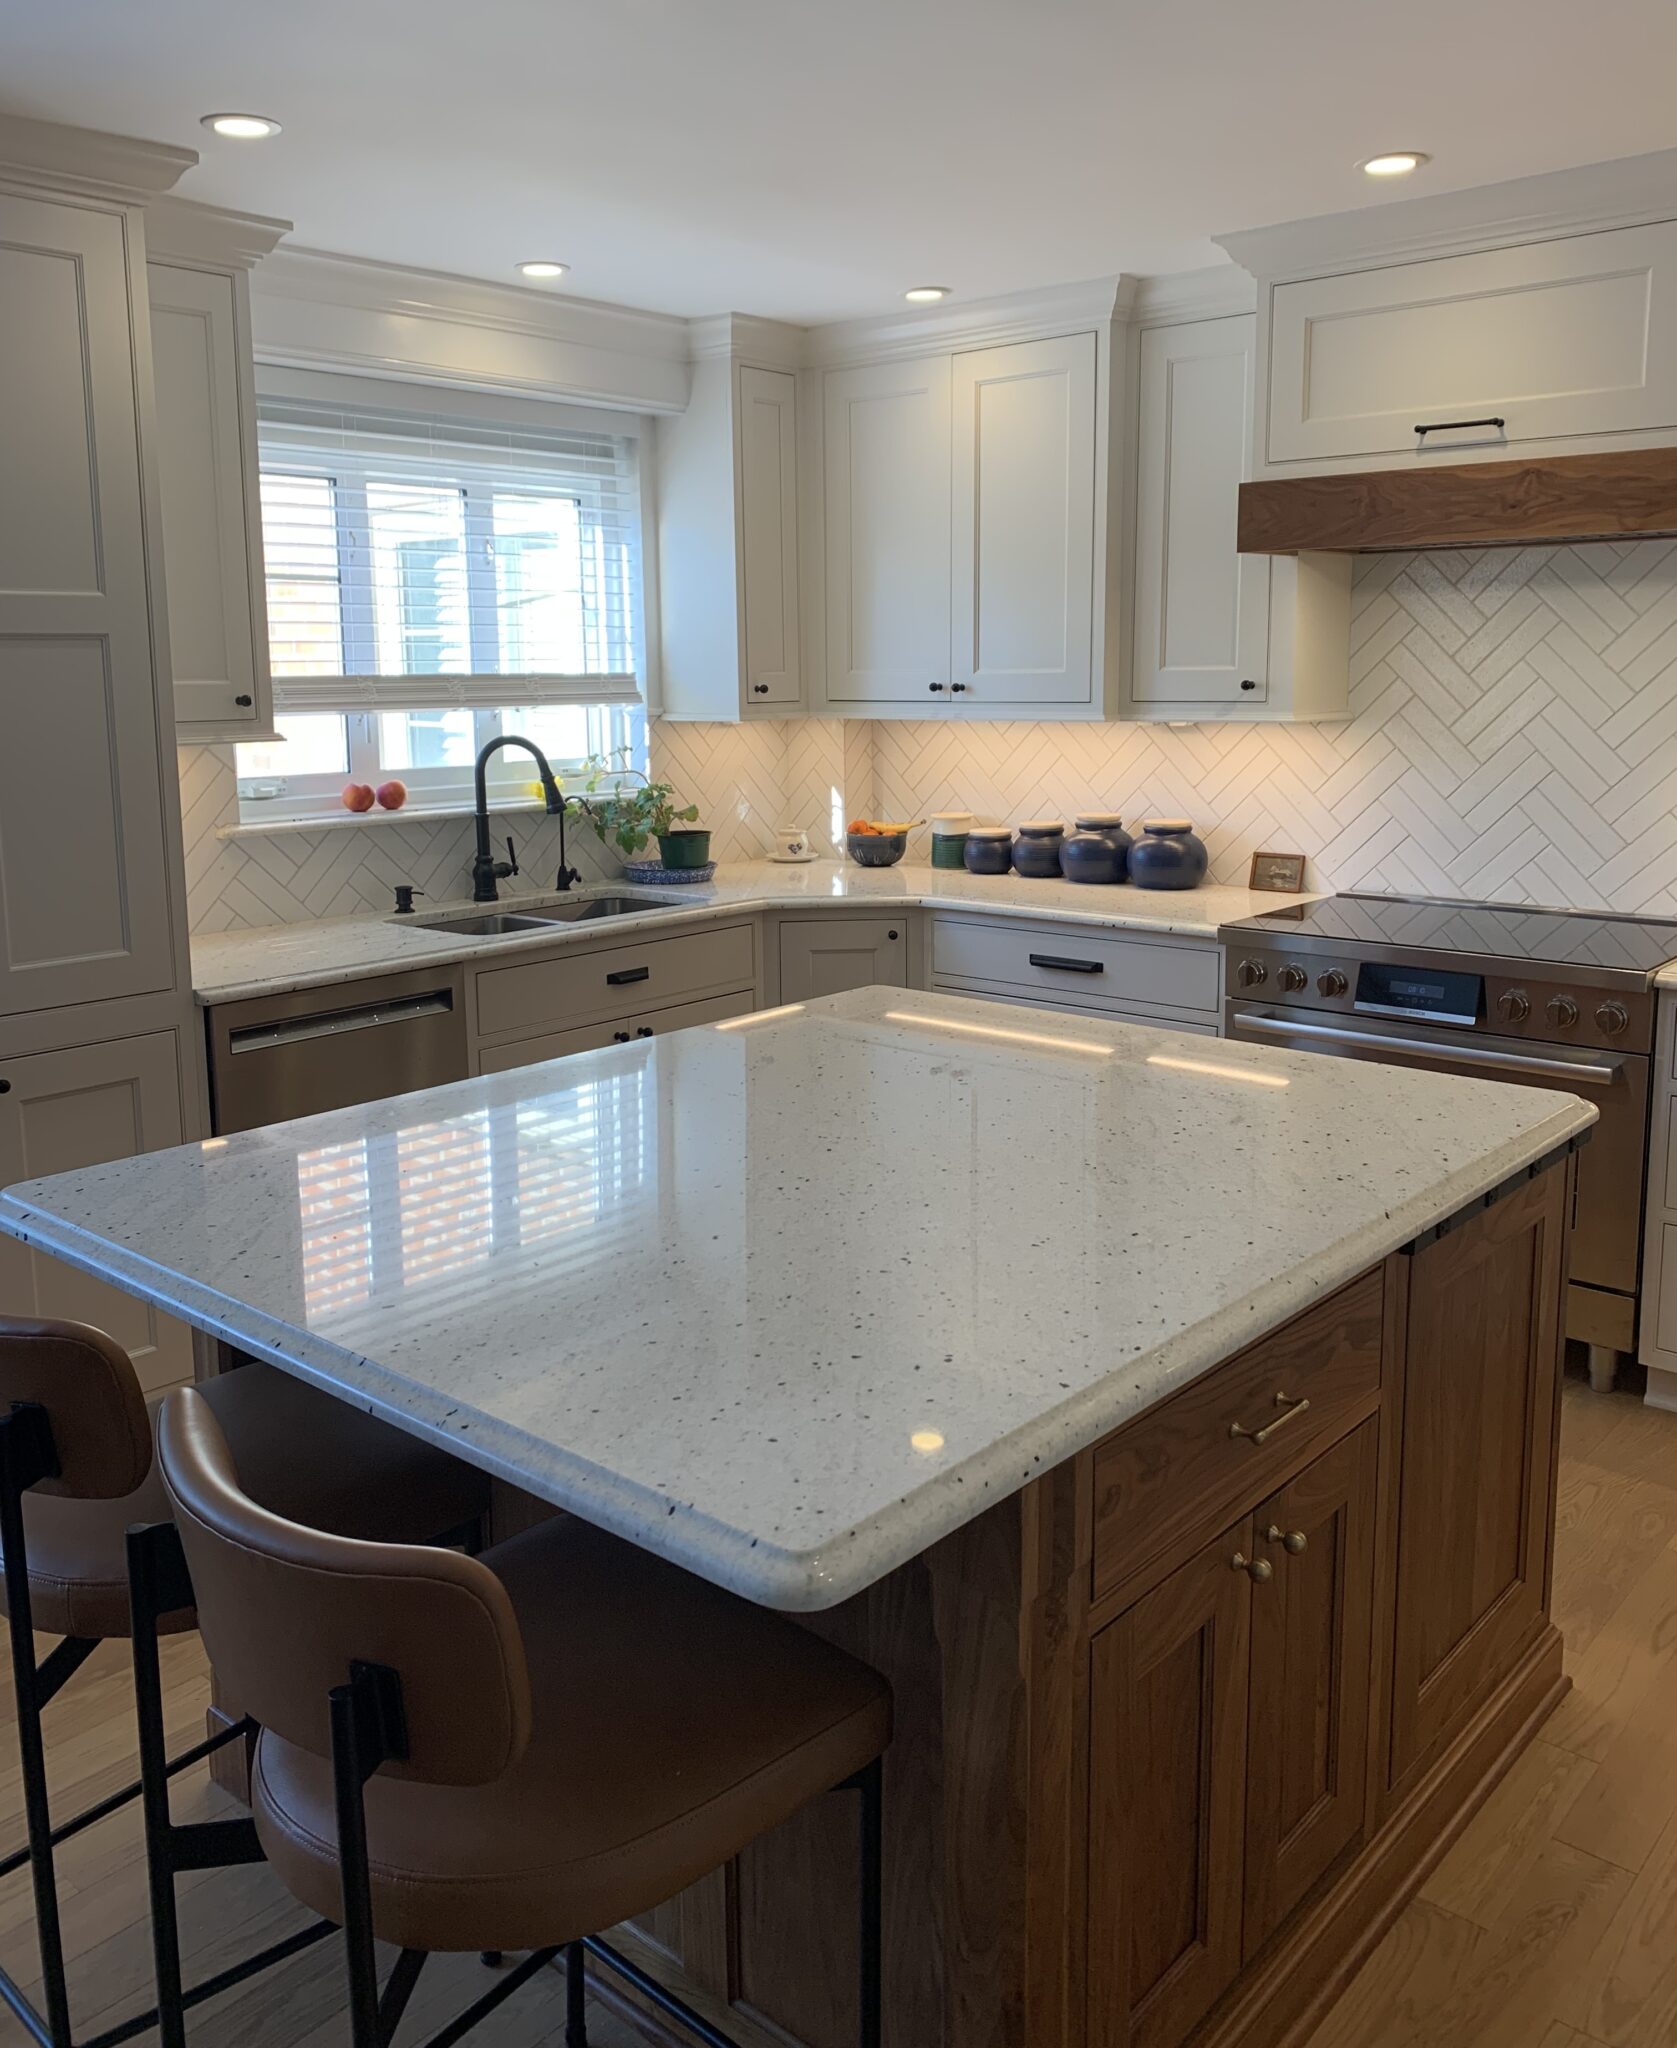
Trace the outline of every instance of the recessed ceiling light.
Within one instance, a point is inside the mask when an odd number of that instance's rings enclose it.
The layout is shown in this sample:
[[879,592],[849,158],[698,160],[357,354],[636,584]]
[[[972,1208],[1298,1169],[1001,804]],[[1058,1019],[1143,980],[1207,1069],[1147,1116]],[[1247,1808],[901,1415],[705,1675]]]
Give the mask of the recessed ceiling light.
[[227,112],[201,116],[201,125],[222,136],[232,139],[264,139],[280,133],[281,125],[278,121],[255,114]]
[[909,289],[904,294],[905,300],[912,303],[930,303],[939,301],[951,295],[951,288],[940,285],[924,285]]
[[517,267],[520,273],[527,278],[542,280],[554,279],[566,274],[569,266],[563,263],[552,260],[533,260],[519,263]]
[[1395,151],[1381,153],[1361,162],[1359,167],[1366,175],[1376,178],[1395,177],[1409,174],[1431,160],[1426,153],[1415,151]]

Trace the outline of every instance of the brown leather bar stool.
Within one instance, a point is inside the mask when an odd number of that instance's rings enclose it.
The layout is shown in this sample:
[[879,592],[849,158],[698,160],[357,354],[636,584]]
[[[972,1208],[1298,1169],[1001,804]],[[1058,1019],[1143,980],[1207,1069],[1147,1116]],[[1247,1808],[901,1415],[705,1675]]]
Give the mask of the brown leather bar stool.
[[[477,1557],[347,1540],[288,1522],[252,1501],[216,1417],[202,1396],[182,1389],[164,1402],[159,1456],[212,1659],[259,1724],[251,1782],[256,1829],[269,1860],[296,1899],[345,1927],[353,2048],[386,2048],[428,1953],[527,1950],[525,1959],[438,2035],[430,2048],[451,2044],[534,1972],[565,1950],[568,2048],[585,2048],[584,1948],[626,1976],[710,2048],[737,2046],[599,1939],[602,1930],[667,1899],[824,1792],[850,1787],[861,1793],[861,2044],[879,2048],[881,1758],[892,1731],[890,1690],[879,1674],[808,1632],[571,1517],[550,1521]],[[381,1993],[375,1970],[375,1936],[403,1951]]]
[[[0,1318],[0,1554],[14,1681],[28,1845],[0,1862],[0,1876],[30,1864],[46,2013],[41,2014],[3,1970],[0,1995],[41,2048],[74,2048],[52,1852],[57,1845],[138,1796],[144,1804],[159,2005],[107,2030],[80,2048],[109,2048],[157,2023],[165,2048],[180,2048],[186,2009],[329,1931],[313,1928],[182,1993],[173,1881],[180,1870],[259,1860],[262,1854],[248,1818],[175,1827],[169,1816],[168,1778],[253,1729],[248,1719],[170,1760],[165,1752],[157,1637],[197,1627],[192,1595],[153,1449],[153,1422],[127,1352],[101,1332],[80,1324]],[[237,1450],[253,1494],[281,1513],[320,1523],[349,1537],[393,1543],[475,1535],[488,1502],[482,1474],[272,1367],[252,1364],[205,1383],[200,1399]],[[102,1640],[133,1641],[141,1779],[55,1828],[50,1818],[41,1713]],[[63,1638],[37,1665],[32,1631]]]

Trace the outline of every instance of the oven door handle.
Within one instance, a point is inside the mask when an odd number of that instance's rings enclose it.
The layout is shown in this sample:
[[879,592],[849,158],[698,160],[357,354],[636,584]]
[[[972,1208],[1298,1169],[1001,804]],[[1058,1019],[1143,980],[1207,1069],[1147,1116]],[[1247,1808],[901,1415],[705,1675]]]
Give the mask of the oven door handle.
[[1237,1032],[1375,1049],[1394,1058],[1410,1057],[1490,1069],[1509,1075],[1524,1073],[1544,1078],[1575,1081],[1586,1086],[1608,1087],[1623,1076],[1622,1060],[1572,1061],[1509,1053],[1469,1044],[1437,1046],[1372,1032],[1363,1032],[1307,1021],[1278,1020],[1254,1012],[1233,1011],[1231,1020]]

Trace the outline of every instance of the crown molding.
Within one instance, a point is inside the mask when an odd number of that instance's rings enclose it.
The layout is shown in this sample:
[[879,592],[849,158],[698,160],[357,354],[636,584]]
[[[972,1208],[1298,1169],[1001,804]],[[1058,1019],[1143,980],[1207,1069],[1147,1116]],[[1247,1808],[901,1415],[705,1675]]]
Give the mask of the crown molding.
[[254,347],[259,361],[298,368],[346,370],[366,375],[564,399],[641,412],[680,412],[687,402],[689,367],[688,322],[676,317],[288,245],[263,262],[252,283]]
[[734,313],[687,321],[689,359],[694,362],[715,359],[746,361],[775,369],[797,369],[807,358],[807,330],[771,319]]
[[13,115],[0,115],[0,172],[17,179],[140,202],[169,191],[199,160],[197,151],[132,137]]
[[1236,263],[1229,262],[1190,272],[1136,278],[1130,314],[1133,324],[1153,326],[1252,313],[1257,303],[1255,278]]
[[146,212],[147,255],[160,260],[217,267],[250,269],[272,252],[293,225],[289,221],[221,209],[169,196],[151,203]]
[[806,331],[806,362],[826,367],[883,361],[928,352],[1002,345],[1130,319],[1137,281],[1124,275],[1105,278],[963,304],[951,302],[874,319],[834,323]]
[[1389,201],[1350,211],[1212,237],[1236,262],[1261,279],[1277,280],[1376,267],[1573,234],[1596,232],[1677,217],[1677,153],[1675,149],[1457,191]]

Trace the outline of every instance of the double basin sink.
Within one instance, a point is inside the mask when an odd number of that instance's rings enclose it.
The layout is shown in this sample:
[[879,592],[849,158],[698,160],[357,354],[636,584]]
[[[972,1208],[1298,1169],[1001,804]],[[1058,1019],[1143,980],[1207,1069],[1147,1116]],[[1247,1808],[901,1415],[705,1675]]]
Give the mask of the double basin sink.
[[629,917],[670,908],[663,902],[623,896],[600,895],[530,910],[465,913],[431,920],[403,918],[399,921],[414,928],[463,936],[496,936],[517,934],[584,922]]

